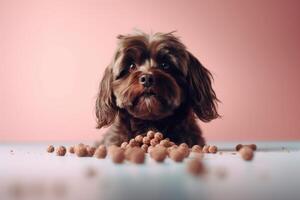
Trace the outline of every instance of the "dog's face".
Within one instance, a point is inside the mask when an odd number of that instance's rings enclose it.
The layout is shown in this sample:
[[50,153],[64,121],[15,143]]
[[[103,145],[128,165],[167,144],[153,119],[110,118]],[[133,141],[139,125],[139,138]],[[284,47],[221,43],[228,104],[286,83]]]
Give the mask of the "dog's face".
[[158,33],[151,36],[143,33],[132,35],[118,36],[119,41],[117,50],[112,62],[106,69],[105,73],[100,85],[99,94],[96,105],[96,113],[98,120],[98,127],[109,125],[113,122],[118,110],[125,109],[132,117],[147,120],[160,120],[173,114],[175,110],[183,104],[190,104],[200,119],[207,121],[217,117],[217,114],[215,105],[216,97],[211,85],[211,76],[208,70],[204,68],[196,58],[186,50],[185,46],[171,33],[166,34]]

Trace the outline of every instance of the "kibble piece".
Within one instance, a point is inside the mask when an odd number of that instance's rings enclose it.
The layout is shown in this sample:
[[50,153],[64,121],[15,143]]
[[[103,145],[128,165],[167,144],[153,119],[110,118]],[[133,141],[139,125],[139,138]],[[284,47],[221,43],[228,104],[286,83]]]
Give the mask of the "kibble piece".
[[201,160],[197,159],[194,159],[190,160],[187,164],[187,169],[189,173],[195,176],[197,176],[203,174],[205,170],[203,163],[202,164]]
[[155,161],[159,162],[163,162],[165,159],[167,155],[167,153],[166,148],[162,147],[154,147],[151,152],[150,155]]
[[150,145],[150,141],[151,141],[150,137],[146,136],[148,137],[144,137],[143,140],[143,144]]
[[239,152],[241,156],[244,160],[248,161],[252,160],[254,156],[254,152],[253,151],[250,147],[246,146],[243,146],[239,151]]
[[187,148],[184,146],[179,146],[178,149],[178,151],[180,151],[185,155],[183,156],[188,157],[190,152],[189,153],[189,148]]
[[56,151],[56,155],[59,156],[64,156],[66,153],[66,148],[63,146],[59,146]]
[[129,142],[129,146],[133,147],[138,146],[139,146],[139,143],[134,140],[136,139],[131,139]]
[[237,144],[235,148],[236,150],[237,151],[238,151],[244,146],[241,144]]
[[154,138],[155,138],[160,141],[161,140],[163,139],[163,134],[159,132],[156,132],[154,136]]
[[152,140],[151,138],[150,145],[153,146],[157,146],[155,145],[159,144],[159,140],[157,138],[153,138]]
[[150,139],[153,139],[154,137],[155,132],[151,130],[150,129],[147,133],[147,137]]
[[107,150],[105,146],[104,145],[100,145],[96,150],[94,154],[95,157],[101,159],[105,158],[107,155]]
[[119,164],[123,163],[123,162],[125,158],[124,151],[121,149],[116,149],[111,156],[112,161],[117,164]]
[[236,146],[236,151],[239,151],[241,148],[246,146],[250,148],[254,151],[258,148],[257,147],[255,144],[247,144],[245,145],[239,144],[237,145]]
[[182,143],[178,146],[180,147],[189,148],[189,147],[186,143]]
[[171,159],[176,162],[182,162],[185,156],[183,152],[175,149],[176,150],[172,150],[169,154]]
[[133,150],[130,157],[130,161],[137,164],[141,164],[144,163],[145,159],[145,153],[143,149],[139,148],[135,148],[134,152]]
[[169,147],[170,145],[169,141],[164,139],[165,140],[161,140],[160,142],[160,146],[161,145],[165,147]]
[[209,146],[208,145],[204,145],[202,149],[202,152],[205,153],[209,153]]
[[249,147],[254,151],[258,150],[257,149],[257,148],[256,144],[250,144]]
[[125,149],[127,147],[128,143],[129,142],[124,142],[121,144],[121,148]]
[[82,145],[80,144],[75,147],[75,152],[78,157],[83,157],[87,156],[87,151],[85,145]]
[[92,157],[94,154],[96,150],[96,148],[94,147],[87,146],[86,148],[87,152],[87,156]]
[[49,145],[47,149],[47,152],[50,153],[54,152],[55,149],[53,145]]
[[74,146],[70,146],[69,149],[69,153],[74,154],[75,152]]
[[216,146],[212,145],[211,146],[210,145],[208,149],[209,153],[217,153],[218,150]]
[[138,135],[135,137],[135,141],[139,143],[140,145],[143,141],[143,136],[142,135]]
[[150,154],[154,147],[153,146],[149,146],[147,150],[147,154],[148,152]]
[[129,145],[129,147],[125,149],[124,153],[125,157],[126,160],[130,160],[131,158],[132,152],[133,152],[138,148],[140,148],[135,146],[136,147],[130,147]]
[[115,145],[112,145],[108,146],[107,150],[109,155],[111,155],[115,152],[114,151],[121,149],[121,148]]
[[202,153],[202,147],[198,145],[194,145],[191,150],[192,152],[197,153]]
[[178,146],[177,145],[173,145],[173,146],[167,148],[167,152],[170,157],[170,153],[178,148]]
[[147,151],[149,146],[147,144],[143,144],[141,147],[141,149],[143,149],[146,154]]

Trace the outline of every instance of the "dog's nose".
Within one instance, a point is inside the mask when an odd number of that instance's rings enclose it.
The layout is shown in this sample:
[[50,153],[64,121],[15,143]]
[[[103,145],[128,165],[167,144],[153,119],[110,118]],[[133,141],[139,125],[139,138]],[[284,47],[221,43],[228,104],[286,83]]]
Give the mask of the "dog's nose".
[[139,81],[139,83],[143,85],[145,87],[149,87],[153,85],[154,83],[154,79],[153,75],[149,74],[142,74],[144,75],[140,76]]

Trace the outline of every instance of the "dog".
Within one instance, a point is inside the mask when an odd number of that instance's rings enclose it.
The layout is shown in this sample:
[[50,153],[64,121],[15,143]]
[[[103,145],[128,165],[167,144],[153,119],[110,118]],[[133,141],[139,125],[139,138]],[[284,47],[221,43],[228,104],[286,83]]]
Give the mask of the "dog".
[[114,144],[119,145],[123,142],[131,139],[140,134],[146,134],[148,130],[158,131],[175,143],[179,144],[184,142],[190,146],[197,144],[203,146],[205,143],[200,127],[196,124],[197,117],[204,122],[208,122],[219,117],[217,109],[217,105],[219,101],[212,87],[212,83],[213,77],[209,70],[205,68],[193,54],[189,52],[185,46],[173,32],[167,33],[162,33],[148,34],[141,32],[131,34],[118,36],[118,46],[111,63],[106,68],[100,84],[96,102],[96,112],[97,128],[110,127],[103,138],[102,143],[108,145]]

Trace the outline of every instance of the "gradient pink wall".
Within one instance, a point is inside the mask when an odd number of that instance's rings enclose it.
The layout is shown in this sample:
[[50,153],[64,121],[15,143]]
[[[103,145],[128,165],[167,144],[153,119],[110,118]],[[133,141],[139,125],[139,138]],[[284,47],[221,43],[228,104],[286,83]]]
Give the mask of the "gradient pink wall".
[[131,32],[134,27],[149,32],[177,30],[183,41],[187,46],[214,75],[215,79],[214,86],[218,96],[223,103],[218,106],[223,118],[207,124],[201,123],[207,140],[257,140],[300,139],[299,101],[300,93],[300,4],[298,0],[241,1],[237,0],[219,1],[143,1],[139,0],[133,1],[86,1],[54,1],[26,0],[28,1],[0,0],[0,141],[75,140],[86,140],[98,138],[101,131],[95,129],[94,106],[98,85],[105,67],[109,63],[115,48],[116,34]]

